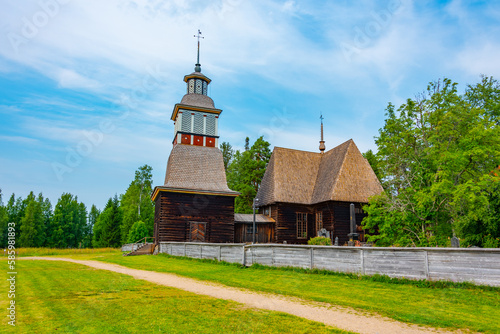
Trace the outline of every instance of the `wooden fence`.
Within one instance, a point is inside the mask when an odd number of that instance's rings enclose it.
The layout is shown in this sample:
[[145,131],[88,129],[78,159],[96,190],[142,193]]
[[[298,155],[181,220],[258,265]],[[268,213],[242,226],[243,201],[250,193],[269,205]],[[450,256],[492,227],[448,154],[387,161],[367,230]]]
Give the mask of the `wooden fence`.
[[237,244],[161,242],[159,246],[159,253],[166,253],[171,255],[205,259],[212,259],[250,266],[255,263],[271,266],[285,266],[322,269],[337,272],[356,273],[368,275],[379,274],[395,277],[403,277],[413,279],[446,280],[457,282],[462,282],[466,281],[485,285],[500,286],[500,249],[429,248],[363,247],[293,245],[269,244],[259,244],[253,245]]

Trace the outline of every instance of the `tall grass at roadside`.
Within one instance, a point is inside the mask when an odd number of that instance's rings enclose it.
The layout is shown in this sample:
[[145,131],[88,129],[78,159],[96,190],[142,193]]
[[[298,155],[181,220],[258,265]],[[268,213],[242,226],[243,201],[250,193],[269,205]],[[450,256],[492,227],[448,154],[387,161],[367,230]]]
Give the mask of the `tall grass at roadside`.
[[[121,254],[120,248],[84,248],[78,249],[70,248],[66,249],[52,248],[17,248],[16,251],[16,255],[20,257],[27,256],[38,256],[61,255],[89,254],[114,253]],[[8,250],[2,249],[0,251],[3,256],[8,256]]]

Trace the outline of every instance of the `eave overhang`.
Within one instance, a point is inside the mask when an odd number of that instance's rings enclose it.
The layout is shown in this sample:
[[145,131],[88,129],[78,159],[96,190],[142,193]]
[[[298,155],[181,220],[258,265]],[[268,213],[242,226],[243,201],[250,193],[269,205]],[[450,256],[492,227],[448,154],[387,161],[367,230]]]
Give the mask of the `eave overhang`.
[[206,81],[208,85],[211,81],[211,79],[202,74],[197,74],[196,72],[188,75],[185,75],[184,80],[186,82],[190,79],[194,78],[195,79],[200,79]]
[[171,120],[175,121],[176,120],[179,109],[184,109],[209,113],[210,113],[218,115],[223,111],[220,109],[210,108],[206,108],[188,105],[178,103],[178,104],[175,105],[172,113]]
[[223,196],[236,197],[240,195],[240,192],[230,191],[214,191],[208,190],[192,189],[180,188],[176,188],[161,186],[156,186],[154,189],[151,197],[152,201],[155,201],[157,197],[160,192],[169,192],[176,193],[195,194],[206,195]]

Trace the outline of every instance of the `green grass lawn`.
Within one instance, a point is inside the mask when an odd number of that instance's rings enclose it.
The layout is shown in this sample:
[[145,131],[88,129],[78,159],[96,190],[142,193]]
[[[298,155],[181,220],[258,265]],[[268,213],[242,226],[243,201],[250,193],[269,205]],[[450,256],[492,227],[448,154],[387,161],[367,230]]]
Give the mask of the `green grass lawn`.
[[[277,312],[249,309],[240,304],[198,295],[168,287],[160,286],[124,275],[102,270],[97,270],[81,265],[64,262],[22,260],[17,262],[16,302],[17,308],[17,325],[14,330],[7,323],[7,317],[2,317],[2,325],[0,332],[33,333],[230,333],[347,333],[342,331],[294,316]],[[0,298],[0,309],[6,310],[8,302],[6,298]],[[0,280],[0,291],[7,291],[7,280]],[[109,259],[117,260],[122,255],[108,254]],[[155,257],[156,261],[164,262],[165,257]],[[88,254],[80,257],[92,257]],[[148,257],[149,262],[154,257]]]
[[[133,268],[172,273],[193,278],[221,283],[226,285],[245,288],[253,290],[287,295],[359,309],[380,314],[400,321],[437,327],[456,328],[467,328],[471,330],[492,333],[500,333],[500,289],[486,289],[479,287],[466,288],[462,287],[426,288],[408,284],[397,284],[352,278],[340,275],[322,275],[276,269],[256,268],[244,268],[234,265],[211,263],[204,261],[172,257],[167,255],[126,257],[116,254],[102,254],[93,257],[97,260],[114,263]],[[93,258],[91,255],[80,255],[73,258]]]

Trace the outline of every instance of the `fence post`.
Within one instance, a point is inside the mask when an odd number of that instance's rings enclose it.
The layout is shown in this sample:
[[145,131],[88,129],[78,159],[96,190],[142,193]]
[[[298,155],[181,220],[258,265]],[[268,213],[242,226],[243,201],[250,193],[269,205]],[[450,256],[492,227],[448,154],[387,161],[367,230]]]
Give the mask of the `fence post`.
[[364,261],[364,251],[361,247],[360,250],[360,256],[361,260],[360,258],[361,264],[361,274],[363,275],[365,274]]
[[312,271],[314,263],[313,262],[314,252],[314,248],[312,247],[310,247],[310,268]]
[[184,243],[184,255],[182,256],[186,257],[186,243]]
[[247,246],[243,245],[242,250],[243,248],[242,261],[242,265],[245,266],[246,266],[246,251],[245,247]]
[[223,246],[219,245],[219,249],[217,250],[219,250],[218,259],[219,263],[221,260],[221,247]]
[[200,243],[200,259],[202,259],[202,246]]
[[425,269],[424,267],[425,275],[426,279],[429,279],[429,266],[428,255],[428,251],[426,250],[424,251],[425,263]]

